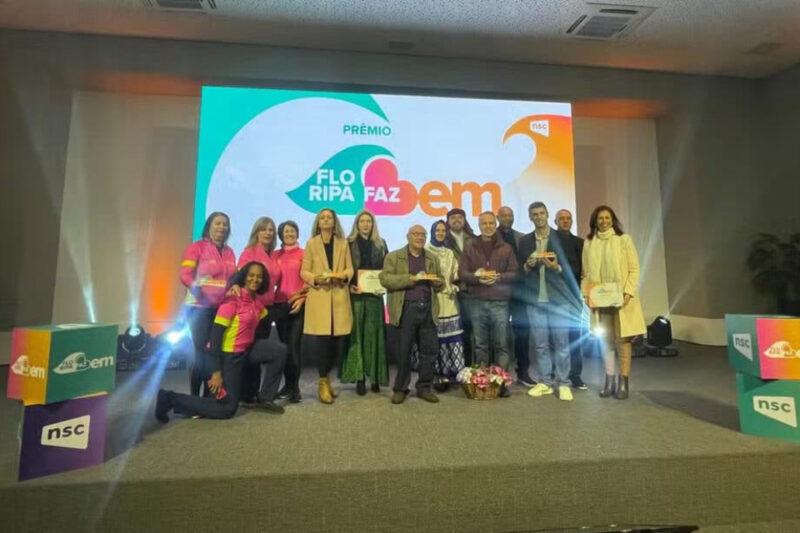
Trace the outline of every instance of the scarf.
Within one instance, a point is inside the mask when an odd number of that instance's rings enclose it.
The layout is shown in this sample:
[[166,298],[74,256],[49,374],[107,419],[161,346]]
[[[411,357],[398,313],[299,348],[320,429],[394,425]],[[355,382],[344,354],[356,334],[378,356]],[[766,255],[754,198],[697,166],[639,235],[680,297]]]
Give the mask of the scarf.
[[622,239],[615,232],[613,228],[603,231],[597,231],[593,239],[588,243],[589,247],[587,277],[590,282],[596,283],[621,282],[620,275],[620,268],[622,253]]

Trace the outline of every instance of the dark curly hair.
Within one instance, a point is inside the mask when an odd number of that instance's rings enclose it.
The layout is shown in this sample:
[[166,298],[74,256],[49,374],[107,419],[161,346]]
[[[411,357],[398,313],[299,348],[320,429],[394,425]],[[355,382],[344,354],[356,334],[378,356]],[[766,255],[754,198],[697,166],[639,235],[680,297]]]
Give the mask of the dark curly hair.
[[235,273],[228,281],[226,290],[235,285],[244,288],[247,275],[251,267],[255,265],[262,270],[262,281],[255,293],[260,295],[265,293],[270,285],[269,274],[263,264],[257,261],[251,261],[246,264]]

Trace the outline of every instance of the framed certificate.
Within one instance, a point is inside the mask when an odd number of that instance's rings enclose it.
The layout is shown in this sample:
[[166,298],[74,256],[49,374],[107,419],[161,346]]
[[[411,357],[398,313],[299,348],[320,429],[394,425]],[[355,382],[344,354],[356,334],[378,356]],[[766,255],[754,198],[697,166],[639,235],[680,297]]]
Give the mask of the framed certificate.
[[379,278],[380,270],[358,270],[358,276],[357,285],[360,290],[365,293],[371,293],[376,294],[385,292],[385,288],[381,284]]

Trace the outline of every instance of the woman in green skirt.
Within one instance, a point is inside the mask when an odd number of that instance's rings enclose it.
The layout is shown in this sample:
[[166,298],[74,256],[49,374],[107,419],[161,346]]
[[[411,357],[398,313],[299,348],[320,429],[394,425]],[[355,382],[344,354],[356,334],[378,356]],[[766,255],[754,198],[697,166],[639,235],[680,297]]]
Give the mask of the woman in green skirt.
[[366,395],[366,380],[370,380],[372,392],[380,392],[380,385],[388,385],[388,371],[385,348],[385,331],[383,290],[377,289],[373,292],[364,292],[359,286],[359,276],[375,270],[381,271],[388,247],[379,234],[376,219],[371,212],[364,210],[355,217],[353,227],[348,238],[353,265],[355,273],[351,281],[350,287],[353,317],[353,325],[349,338],[347,352],[342,364],[339,380],[344,383],[356,383],[358,395]]

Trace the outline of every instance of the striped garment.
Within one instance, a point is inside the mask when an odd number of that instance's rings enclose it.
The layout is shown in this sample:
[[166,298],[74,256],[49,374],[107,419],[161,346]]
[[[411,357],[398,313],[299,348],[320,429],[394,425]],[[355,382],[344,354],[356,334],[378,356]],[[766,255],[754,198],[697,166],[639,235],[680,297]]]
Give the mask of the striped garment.
[[214,322],[226,328],[223,334],[221,351],[228,353],[237,353],[246,351],[254,342],[256,328],[261,320],[267,316],[267,311],[260,298],[252,296],[249,291],[242,288],[240,295],[227,297],[219,307]]
[[189,245],[184,253],[180,270],[180,280],[187,288],[186,305],[197,307],[216,307],[221,303],[225,296],[227,280],[236,272],[236,261],[234,253],[230,247],[224,246],[220,251],[210,239],[202,239]]

